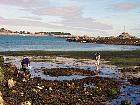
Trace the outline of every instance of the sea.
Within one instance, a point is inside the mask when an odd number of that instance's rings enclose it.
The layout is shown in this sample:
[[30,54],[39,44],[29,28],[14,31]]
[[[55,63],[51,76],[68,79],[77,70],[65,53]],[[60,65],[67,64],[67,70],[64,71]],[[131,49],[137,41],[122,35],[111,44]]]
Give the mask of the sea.
[[31,51],[35,50],[50,51],[118,51],[135,50],[140,50],[140,46],[126,45],[120,45],[102,44],[88,43],[70,42],[66,41],[66,39],[65,38],[61,38],[49,36],[8,36],[0,35],[0,52],[7,51]]

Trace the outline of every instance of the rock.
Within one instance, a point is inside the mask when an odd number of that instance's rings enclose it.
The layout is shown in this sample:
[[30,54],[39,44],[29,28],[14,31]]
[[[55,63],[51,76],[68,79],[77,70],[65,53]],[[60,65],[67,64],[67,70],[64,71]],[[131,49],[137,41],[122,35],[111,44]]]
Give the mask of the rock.
[[52,89],[53,88],[49,87],[49,90],[52,91]]
[[3,101],[1,90],[0,92],[0,105],[4,105],[4,99]]
[[25,94],[22,92],[19,94],[22,96]]
[[27,81],[24,77],[22,80],[23,82],[27,82]]
[[43,87],[37,86],[35,86],[39,89],[43,89]]
[[30,101],[24,101],[26,102],[23,102],[19,105],[32,105]]
[[122,102],[121,100],[121,105],[131,105],[131,101],[129,100],[123,100]]
[[8,80],[8,87],[11,88],[14,86],[15,86],[16,81],[12,80],[14,79],[12,78]]

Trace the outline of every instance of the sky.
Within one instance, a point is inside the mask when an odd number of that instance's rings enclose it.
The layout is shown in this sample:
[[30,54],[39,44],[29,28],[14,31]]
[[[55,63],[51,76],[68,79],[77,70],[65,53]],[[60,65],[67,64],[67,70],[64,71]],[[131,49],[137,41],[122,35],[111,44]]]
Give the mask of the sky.
[[125,31],[134,36],[140,37],[140,0],[0,0],[0,27],[1,27],[15,31],[26,30],[24,31],[36,32],[41,31],[50,32],[50,31],[54,32],[58,31],[63,32],[69,32],[73,34],[74,35],[79,35],[100,36],[117,36],[121,34],[124,30],[124,26],[127,27]]

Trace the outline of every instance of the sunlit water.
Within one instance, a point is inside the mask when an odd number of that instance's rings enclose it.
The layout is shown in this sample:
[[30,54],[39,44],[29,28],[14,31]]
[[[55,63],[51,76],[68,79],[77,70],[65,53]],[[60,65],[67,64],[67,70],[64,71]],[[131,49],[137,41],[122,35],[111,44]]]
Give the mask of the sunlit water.
[[0,34],[0,51],[24,51],[35,50],[52,51],[116,51],[129,50],[133,50],[140,49],[140,46],[122,45],[116,45],[102,44],[86,43],[68,42],[67,42],[65,38],[59,38],[47,36],[1,36]]

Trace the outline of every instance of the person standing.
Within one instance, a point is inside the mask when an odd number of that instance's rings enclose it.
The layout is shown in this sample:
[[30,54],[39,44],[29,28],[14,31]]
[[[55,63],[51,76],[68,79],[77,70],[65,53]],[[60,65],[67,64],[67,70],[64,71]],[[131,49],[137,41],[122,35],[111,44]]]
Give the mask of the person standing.
[[100,53],[98,51],[95,55],[95,63],[96,71],[100,72],[99,71],[100,61]]

